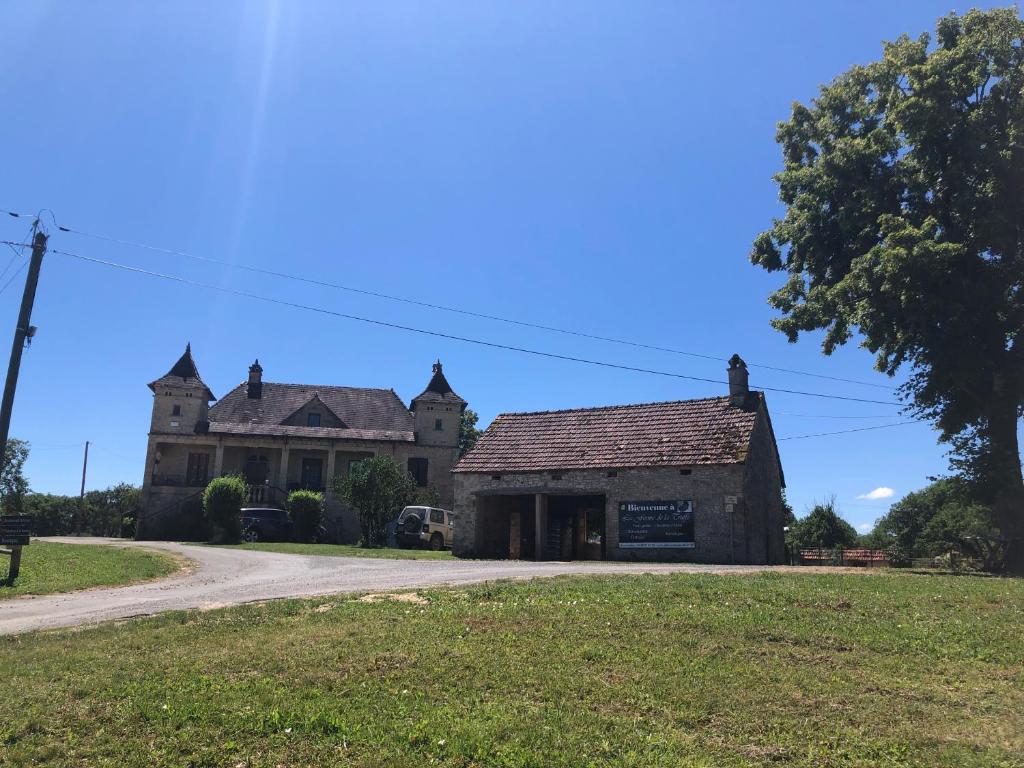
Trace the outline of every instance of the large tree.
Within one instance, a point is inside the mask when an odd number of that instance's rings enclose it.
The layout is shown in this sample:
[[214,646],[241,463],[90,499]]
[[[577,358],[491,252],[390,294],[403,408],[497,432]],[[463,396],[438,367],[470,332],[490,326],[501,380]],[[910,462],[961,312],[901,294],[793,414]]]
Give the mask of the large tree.
[[934,45],[928,35],[885,43],[881,60],[851,69],[824,87],[810,105],[794,104],[791,119],[779,125],[777,139],[783,148],[784,170],[776,176],[787,214],[754,241],[751,260],[770,271],[787,271],[789,279],[769,300],[782,314],[773,324],[795,342],[801,331],[824,330],[823,351],[828,354],[860,332],[863,345],[875,354],[877,368],[892,375],[905,365],[911,372],[900,393],[915,414],[933,421],[952,448],[953,460],[991,500],[1004,536],[1009,540],[1008,567],[1024,573],[1024,491],[1017,438],[1017,422],[1024,413],[1024,41],[1024,24],[1013,8],[946,16],[938,21]]

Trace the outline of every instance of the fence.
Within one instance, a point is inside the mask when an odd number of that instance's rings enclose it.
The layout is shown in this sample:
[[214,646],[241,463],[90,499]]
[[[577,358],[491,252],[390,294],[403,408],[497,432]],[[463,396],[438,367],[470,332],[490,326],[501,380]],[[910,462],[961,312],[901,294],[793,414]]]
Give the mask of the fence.
[[869,567],[879,567],[891,565],[886,551],[876,549],[811,548],[798,550],[799,565],[823,565]]

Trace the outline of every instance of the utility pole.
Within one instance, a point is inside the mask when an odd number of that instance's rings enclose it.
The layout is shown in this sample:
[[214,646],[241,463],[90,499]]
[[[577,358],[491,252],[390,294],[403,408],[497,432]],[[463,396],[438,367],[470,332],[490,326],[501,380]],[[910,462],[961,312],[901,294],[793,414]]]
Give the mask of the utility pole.
[[[12,350],[0,410],[0,464],[5,459],[14,399],[24,347],[34,333],[34,328],[30,325],[31,317],[43,256],[45,252],[48,238],[46,234],[38,231],[38,219],[33,226],[32,253],[13,341]],[[9,553],[11,559],[7,581],[12,582],[19,575],[22,545],[13,545]]]
[[13,342],[9,365],[0,410],[0,459],[5,456],[16,388],[18,380],[22,355],[26,343],[34,332],[30,322],[43,256],[46,250],[48,236],[34,228],[34,233],[31,258]]
[[89,448],[90,442],[86,440],[84,453],[81,484],[79,510],[79,516],[78,523],[76,527],[78,533],[82,532],[85,520],[85,490]]

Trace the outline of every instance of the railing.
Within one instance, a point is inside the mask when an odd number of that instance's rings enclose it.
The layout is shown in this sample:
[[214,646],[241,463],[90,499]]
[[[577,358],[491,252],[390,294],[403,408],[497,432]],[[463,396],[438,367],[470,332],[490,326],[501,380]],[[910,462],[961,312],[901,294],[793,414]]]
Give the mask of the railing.
[[206,486],[210,478],[190,477],[186,475],[170,474],[158,474],[154,473],[151,478],[151,484],[155,486],[188,487],[194,487],[201,488]]

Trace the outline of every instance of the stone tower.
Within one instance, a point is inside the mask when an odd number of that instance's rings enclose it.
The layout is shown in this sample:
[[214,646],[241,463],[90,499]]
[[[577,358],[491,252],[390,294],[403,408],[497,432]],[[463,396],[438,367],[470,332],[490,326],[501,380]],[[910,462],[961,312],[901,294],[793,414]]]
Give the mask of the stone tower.
[[433,375],[425,390],[411,401],[411,410],[414,414],[416,439],[417,445],[456,448],[458,444],[461,416],[468,403],[454,392],[443,373],[442,365],[439,359],[433,366]]
[[187,345],[184,354],[165,375],[150,383],[149,387],[154,393],[150,432],[166,434],[190,434],[203,433],[207,430],[209,402],[216,398],[200,377],[191,353],[190,345]]

